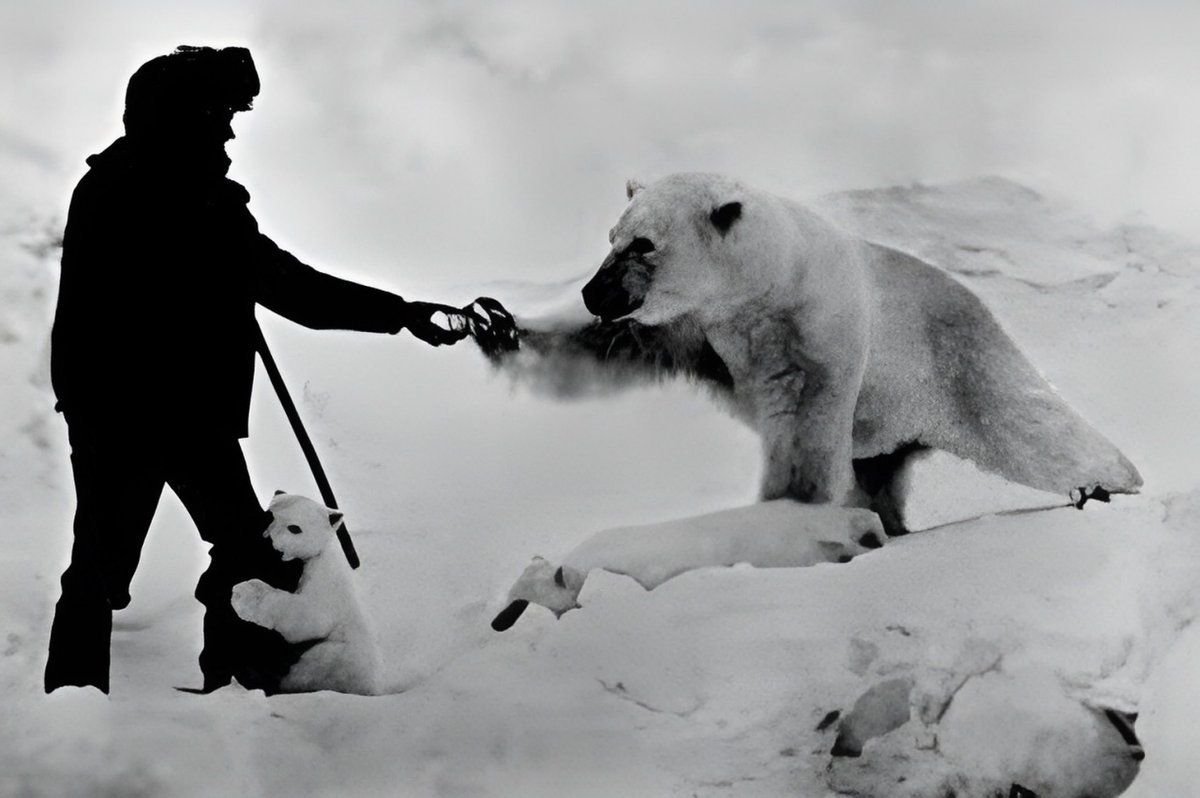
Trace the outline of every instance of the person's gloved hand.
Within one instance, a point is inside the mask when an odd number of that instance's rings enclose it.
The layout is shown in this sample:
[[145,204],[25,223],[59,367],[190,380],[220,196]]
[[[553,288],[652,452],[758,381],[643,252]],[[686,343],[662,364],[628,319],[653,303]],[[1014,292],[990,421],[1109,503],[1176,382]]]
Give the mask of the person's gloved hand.
[[434,303],[416,301],[405,303],[405,320],[401,329],[408,329],[413,336],[433,346],[451,345],[471,334],[469,317],[464,310],[450,306]]

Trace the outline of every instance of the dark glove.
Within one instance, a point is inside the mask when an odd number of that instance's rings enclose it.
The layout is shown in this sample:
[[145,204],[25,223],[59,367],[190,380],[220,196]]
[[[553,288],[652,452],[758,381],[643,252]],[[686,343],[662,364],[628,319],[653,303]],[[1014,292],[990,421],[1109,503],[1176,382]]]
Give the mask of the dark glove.
[[493,358],[519,349],[519,332],[513,315],[496,300],[489,297],[481,297],[462,310],[468,318],[467,324],[469,332],[486,356]]
[[417,338],[433,346],[450,345],[456,343],[471,334],[470,323],[467,314],[464,310],[450,306],[419,301],[405,303],[405,318],[401,329],[407,329]]

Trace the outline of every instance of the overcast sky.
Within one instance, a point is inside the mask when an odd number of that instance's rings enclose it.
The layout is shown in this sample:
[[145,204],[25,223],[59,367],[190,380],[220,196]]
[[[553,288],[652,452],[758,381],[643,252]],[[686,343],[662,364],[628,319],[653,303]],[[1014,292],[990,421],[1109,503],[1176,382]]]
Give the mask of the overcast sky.
[[232,176],[248,186],[263,230],[312,264],[401,290],[415,281],[518,277],[549,280],[585,272],[603,257],[608,229],[624,207],[623,181],[686,170],[726,172],[763,187],[800,197],[829,190],[1002,174],[1072,199],[1103,218],[1141,212],[1147,221],[1200,238],[1200,46],[1200,2],[874,2],[618,0],[490,3],[430,2],[45,2],[0,5],[0,59],[4,76],[0,122],[0,212],[5,226],[25,212],[62,215],[85,158],[119,136],[124,84],[137,65],[182,43],[249,46],[264,84],[254,110],[236,118]]

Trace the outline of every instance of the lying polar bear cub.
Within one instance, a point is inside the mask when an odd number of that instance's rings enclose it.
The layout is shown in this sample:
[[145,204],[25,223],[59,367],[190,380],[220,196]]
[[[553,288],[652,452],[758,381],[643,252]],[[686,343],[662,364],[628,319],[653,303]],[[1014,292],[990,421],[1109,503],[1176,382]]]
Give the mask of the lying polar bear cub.
[[704,567],[730,566],[745,563],[758,567],[801,567],[832,562],[846,562],[870,549],[881,546],[886,537],[880,518],[870,510],[826,505],[807,505],[785,499],[653,525],[606,530],[591,536],[566,556],[559,568],[537,556],[509,591],[507,607],[491,623],[496,632],[510,628],[531,602],[546,607],[558,616],[580,606],[577,600],[590,570],[598,569],[629,576],[649,591],[684,572]]
[[272,587],[257,578],[234,585],[231,598],[232,609],[244,620],[277,631],[300,652],[299,659],[280,682],[280,692],[305,692],[323,690],[369,695],[379,693],[380,660],[375,639],[359,603],[352,580],[352,572],[335,541],[336,531],[342,522],[342,513],[325,507],[309,498],[277,491],[270,504],[271,522],[264,534],[285,560],[300,559],[304,566],[297,590],[293,593]]

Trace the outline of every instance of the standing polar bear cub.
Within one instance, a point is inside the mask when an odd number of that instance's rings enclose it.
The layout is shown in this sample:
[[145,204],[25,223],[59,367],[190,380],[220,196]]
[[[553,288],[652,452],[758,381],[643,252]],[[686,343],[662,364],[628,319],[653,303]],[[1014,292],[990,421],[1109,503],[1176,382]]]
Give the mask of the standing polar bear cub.
[[277,492],[269,505],[272,521],[264,533],[284,560],[302,560],[304,568],[295,593],[275,588],[256,578],[234,585],[231,601],[234,611],[244,620],[277,631],[299,651],[299,659],[279,683],[280,692],[302,692],[325,690],[370,695],[379,693],[380,660],[375,640],[354,590],[352,571],[335,542],[337,529],[342,522],[342,513],[325,507],[305,497]]

